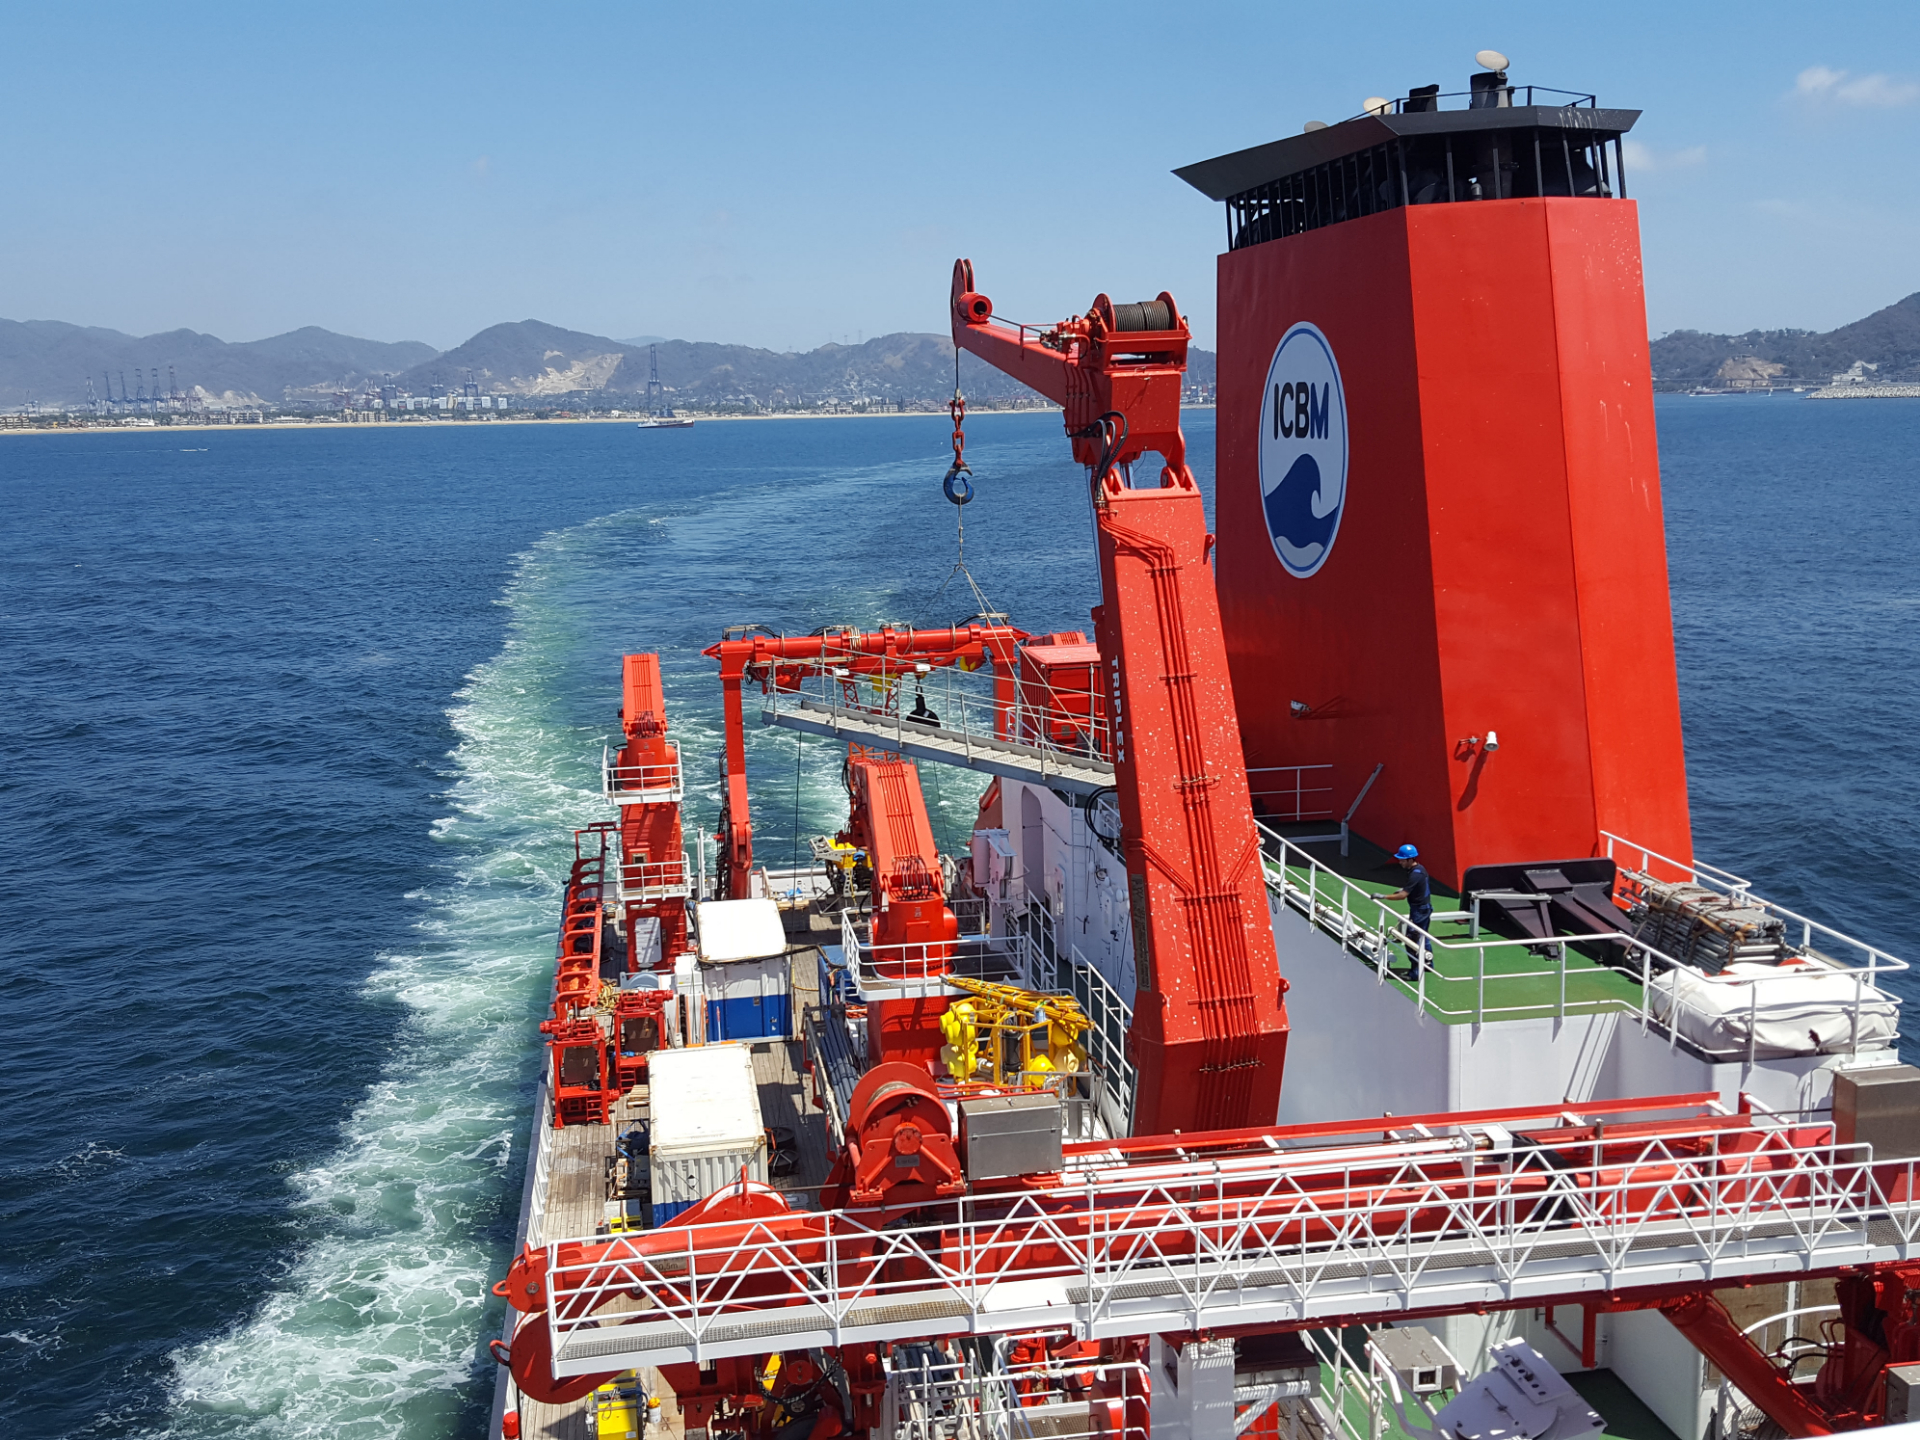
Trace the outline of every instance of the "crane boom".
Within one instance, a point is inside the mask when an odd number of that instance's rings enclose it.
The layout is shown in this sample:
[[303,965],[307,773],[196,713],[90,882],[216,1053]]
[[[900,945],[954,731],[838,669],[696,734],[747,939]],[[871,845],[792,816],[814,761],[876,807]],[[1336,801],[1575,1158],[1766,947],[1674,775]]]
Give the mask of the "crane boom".
[[[991,302],[975,289],[970,261],[954,265],[951,329],[955,343],[1062,405],[1076,460],[1090,468],[1103,599],[1093,616],[1108,689],[1138,983],[1131,1045],[1140,1076],[1133,1130],[1148,1135],[1271,1124],[1276,1116],[1287,1038],[1287,1021],[1213,576],[1203,500],[1186,460],[1179,409],[1190,331],[1170,294],[1129,306],[1099,295],[1087,313],[1045,330],[994,322]],[[1147,452],[1165,459],[1156,483],[1134,484],[1130,467]]]

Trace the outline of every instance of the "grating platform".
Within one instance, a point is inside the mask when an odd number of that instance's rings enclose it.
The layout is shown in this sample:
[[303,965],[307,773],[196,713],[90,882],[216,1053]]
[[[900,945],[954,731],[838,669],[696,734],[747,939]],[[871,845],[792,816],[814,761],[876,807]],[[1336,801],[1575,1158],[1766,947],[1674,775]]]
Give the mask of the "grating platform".
[[832,706],[809,698],[800,698],[762,712],[763,723],[837,740],[863,743],[916,760],[950,764],[1079,795],[1090,795],[1114,786],[1114,766],[1095,756],[1074,755],[1043,747],[1017,743],[967,731],[924,725],[856,708]]

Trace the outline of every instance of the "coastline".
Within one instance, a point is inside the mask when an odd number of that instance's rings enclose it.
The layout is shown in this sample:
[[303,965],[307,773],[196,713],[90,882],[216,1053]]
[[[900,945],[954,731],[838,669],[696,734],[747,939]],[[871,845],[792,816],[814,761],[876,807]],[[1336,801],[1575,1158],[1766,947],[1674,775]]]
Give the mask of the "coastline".
[[[246,424],[192,422],[147,426],[128,426],[119,424],[0,428],[0,436],[99,434],[106,435],[229,432],[319,429],[353,431],[429,428],[483,428],[491,426],[604,425],[639,427],[635,416],[580,415],[576,416],[473,420],[431,419],[419,420],[348,422],[328,419],[288,419]],[[776,414],[696,414],[689,417],[700,423],[762,422],[855,419],[921,419],[952,423],[943,411],[855,411],[851,412],[795,412]],[[1005,414],[1063,414],[1058,406],[1030,406],[1012,410],[980,409],[969,412],[969,418]],[[1212,410],[1213,404],[1182,405],[1182,410]]]

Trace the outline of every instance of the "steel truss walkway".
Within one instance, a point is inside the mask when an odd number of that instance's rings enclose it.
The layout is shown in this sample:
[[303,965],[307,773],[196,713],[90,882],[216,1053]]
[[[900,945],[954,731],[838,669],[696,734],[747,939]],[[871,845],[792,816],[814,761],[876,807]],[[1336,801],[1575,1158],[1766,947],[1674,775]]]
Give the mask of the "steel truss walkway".
[[1047,747],[1004,740],[972,730],[928,725],[865,708],[832,705],[813,698],[776,696],[777,704],[762,710],[763,723],[837,740],[857,742],[917,760],[952,764],[1016,780],[1040,784],[1071,794],[1089,795],[1114,786],[1114,766],[1098,757],[1065,752]]
[[[1082,1338],[1239,1326],[1334,1325],[1419,1312],[1503,1308],[1669,1287],[1795,1276],[1911,1257],[1920,1216],[1912,1199],[1915,1161],[1873,1164],[1869,1147],[1834,1144],[1829,1126],[1721,1111],[1708,1095],[1584,1105],[1580,1115],[1534,1111],[1398,1119],[1382,1139],[1378,1120],[1336,1126],[1070,1147],[1067,1172],[1009,1190],[913,1209],[789,1213],[771,1192],[716,1195],[701,1208],[711,1223],[678,1224],[629,1238],[554,1244],[525,1258],[544,1265],[554,1372],[561,1376],[810,1347],[1067,1328]],[[1686,1101],[1691,1117],[1650,1124],[1620,1120]]]

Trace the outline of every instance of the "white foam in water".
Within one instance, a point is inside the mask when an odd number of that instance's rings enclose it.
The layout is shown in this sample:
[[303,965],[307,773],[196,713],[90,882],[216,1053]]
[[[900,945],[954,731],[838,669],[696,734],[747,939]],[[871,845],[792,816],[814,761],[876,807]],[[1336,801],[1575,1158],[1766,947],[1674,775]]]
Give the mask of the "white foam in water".
[[[839,537],[848,555],[784,553],[781,531],[796,507],[854,510],[896,490],[909,471],[893,466],[835,473],[798,496],[785,484],[755,491],[749,503],[689,506],[672,517],[673,574],[702,576],[701,591],[662,611],[654,556],[665,538],[660,518],[626,510],[550,536],[527,552],[502,601],[513,611],[504,651],[474,672],[449,716],[458,735],[451,811],[433,829],[447,856],[447,877],[433,888],[418,952],[382,956],[366,991],[404,1003],[410,1016],[387,1070],[344,1126],[340,1150],[293,1182],[313,1233],[254,1317],[228,1335],[179,1353],[170,1436],[310,1436],[341,1440],[451,1436],[491,1394],[491,1362],[476,1362],[490,1283],[504,1257],[488,1247],[517,1211],[510,1150],[525,1135],[560,892],[571,857],[570,831],[608,815],[598,795],[599,744],[616,727],[619,647],[636,640],[661,651],[675,736],[689,757],[688,834],[717,813],[721,712],[710,663],[697,657],[747,595],[804,589],[789,629],[830,621],[870,624],[899,612],[899,584],[847,585],[873,561],[863,532]],[[791,837],[839,827],[847,815],[837,746],[802,745],[795,806],[795,738],[749,721],[747,737],[762,861],[777,868],[808,852]],[[983,778],[922,767],[937,831],[949,843],[970,829]],[[567,711],[564,693],[582,677],[597,696],[584,716]]]
[[493,1265],[488,1233],[502,1203],[515,1208],[503,1175],[525,1130],[536,1013],[548,982],[558,898],[571,857],[570,831],[598,817],[598,740],[559,718],[555,683],[579,630],[562,593],[570,556],[590,526],[548,537],[524,556],[504,599],[513,613],[504,651],[474,671],[449,714],[458,738],[450,813],[433,828],[449,872],[431,893],[418,952],[383,956],[365,988],[370,996],[391,996],[409,1012],[394,1057],[343,1128],[343,1144],[326,1162],[295,1177],[296,1208],[315,1232],[253,1318],[233,1332],[178,1354],[171,1433],[351,1437],[448,1434],[475,1394],[475,1346]]

